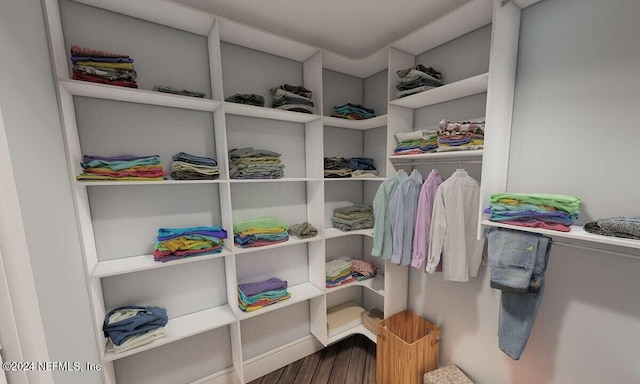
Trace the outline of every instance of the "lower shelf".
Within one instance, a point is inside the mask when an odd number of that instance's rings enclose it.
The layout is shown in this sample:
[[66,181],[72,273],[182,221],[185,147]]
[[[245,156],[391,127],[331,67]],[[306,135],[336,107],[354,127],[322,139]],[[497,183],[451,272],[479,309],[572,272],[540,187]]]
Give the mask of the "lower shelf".
[[167,335],[152,342],[131,350],[120,353],[109,352],[105,352],[103,361],[106,362],[112,361],[167,344],[195,335],[224,326],[228,325],[237,321],[229,305],[225,304],[218,307],[213,308],[170,319],[167,325]]
[[288,287],[288,290],[291,295],[290,298],[273,304],[252,312],[240,312],[237,317],[241,320],[245,320],[257,316],[295,304],[323,295],[323,291],[311,283],[308,282]]
[[356,326],[333,336],[328,339],[330,344],[332,344],[343,339],[355,334],[361,334],[365,336],[375,343],[377,343],[377,336],[363,325],[360,324]]
[[496,227],[512,229],[526,232],[537,233],[552,237],[570,239],[590,242],[594,243],[610,245],[638,249],[640,249],[640,240],[637,240],[599,235],[586,232],[582,226],[573,225],[570,232],[563,232],[538,228],[523,227],[500,223],[487,220],[482,220],[481,225],[488,227]]
[[360,281],[355,281],[332,288],[325,288],[325,292],[328,293],[334,292],[354,286],[361,286],[366,288],[378,294],[379,295],[384,296],[384,276],[378,275],[376,277]]

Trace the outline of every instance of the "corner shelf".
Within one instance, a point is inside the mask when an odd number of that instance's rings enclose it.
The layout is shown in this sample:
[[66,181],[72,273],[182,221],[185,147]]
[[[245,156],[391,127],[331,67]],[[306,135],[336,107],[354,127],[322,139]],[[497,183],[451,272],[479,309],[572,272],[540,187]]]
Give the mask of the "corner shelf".
[[291,297],[287,299],[267,306],[258,310],[250,312],[239,312],[238,317],[239,320],[244,320],[288,306],[292,305],[317,297],[322,296],[323,292],[316,286],[309,282],[304,283],[288,287],[288,291],[291,295]]
[[295,245],[302,244],[315,241],[322,241],[324,237],[316,236],[312,238],[302,239],[292,236],[290,236],[288,241],[266,246],[245,248],[238,246],[234,243],[233,248],[233,252],[236,254],[241,254],[255,252],[282,247]]
[[283,110],[267,107],[262,107],[230,102],[223,102],[225,113],[235,115],[260,118],[302,123],[309,122],[321,118],[321,116],[316,114],[310,114],[298,112]]
[[359,130],[366,130],[386,126],[387,124],[387,115],[382,115],[373,118],[360,120],[352,120],[346,119],[327,116],[323,116],[322,119],[323,125],[327,126],[345,128]]
[[352,328],[337,334],[328,338],[330,345],[340,340],[348,337],[355,334],[361,334],[365,336],[373,342],[377,344],[377,337],[374,333],[369,330],[361,324]]
[[237,321],[229,305],[225,304],[220,306],[177,317],[169,320],[167,326],[167,335],[157,339],[150,343],[121,353],[106,352],[103,361],[107,362],[112,361],[167,344],[182,339],[231,324]]
[[231,184],[254,183],[258,183],[289,182],[297,182],[318,181],[322,180],[318,178],[290,178],[284,177],[277,179],[230,179]]
[[373,181],[377,181],[381,182],[386,180],[386,178],[382,177],[350,177],[348,178],[324,178],[324,181]]
[[325,292],[328,294],[342,290],[351,287],[356,286],[360,286],[366,288],[379,295],[384,297],[384,276],[378,275],[376,277],[360,281],[355,281],[332,288],[325,288]]
[[206,99],[158,92],[117,86],[94,83],[84,81],[64,79],[59,79],[60,86],[68,91],[75,96],[79,96],[120,101],[186,109],[213,112],[219,108],[222,102],[210,99]]
[[391,100],[388,104],[407,108],[416,109],[436,104],[455,99],[473,95],[487,91],[488,87],[488,73],[484,73],[476,76],[445,85],[429,90],[418,93],[402,98]]
[[364,236],[373,237],[373,228],[369,228],[365,229],[350,231],[342,231],[338,229],[334,228],[325,228],[324,233],[324,237],[325,239],[341,237],[348,236],[362,235]]
[[600,244],[616,246],[634,249],[640,249],[640,240],[637,240],[599,235],[586,232],[582,226],[572,225],[570,232],[563,232],[539,228],[534,228],[517,226],[486,220],[482,220],[480,225],[488,227],[497,227],[511,229],[521,231],[541,234],[557,238],[561,238],[573,240],[577,240]]
[[190,263],[199,262],[224,257],[231,255],[231,251],[225,245],[220,253],[206,255],[185,257],[184,258],[163,263],[154,260],[153,255],[144,255],[104,261],[98,262],[90,275],[91,277],[98,278],[111,276],[128,273],[146,270],[168,267]]
[[425,161],[424,162],[443,160],[467,160],[470,158],[481,158],[483,155],[483,149],[476,150],[465,150],[455,151],[437,152],[420,154],[406,155],[391,155],[388,157],[390,161],[400,163],[404,160],[415,162]]

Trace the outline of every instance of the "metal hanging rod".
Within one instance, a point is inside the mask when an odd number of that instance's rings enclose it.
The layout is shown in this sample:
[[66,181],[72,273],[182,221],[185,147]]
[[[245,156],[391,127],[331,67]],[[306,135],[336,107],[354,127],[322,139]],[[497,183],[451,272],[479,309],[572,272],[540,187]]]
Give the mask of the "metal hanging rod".
[[552,240],[552,245],[558,245],[566,247],[589,251],[602,253],[629,258],[640,259],[640,255],[636,255],[627,253],[612,251],[595,248],[591,248],[570,243],[559,241]]
[[393,163],[398,166],[409,165],[423,164],[427,165],[432,164],[438,165],[436,164],[481,164],[483,160],[414,160],[410,161],[403,161],[405,162],[395,161]]

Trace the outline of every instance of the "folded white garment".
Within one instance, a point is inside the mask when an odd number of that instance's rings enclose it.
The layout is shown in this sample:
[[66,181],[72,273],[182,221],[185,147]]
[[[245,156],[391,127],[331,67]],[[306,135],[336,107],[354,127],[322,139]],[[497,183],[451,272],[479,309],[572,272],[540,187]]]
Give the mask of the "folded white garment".
[[156,339],[163,337],[167,334],[167,326],[163,326],[136,336],[132,337],[128,339],[120,345],[114,345],[109,338],[107,341],[106,348],[107,352],[121,353],[138,347],[149,343]]

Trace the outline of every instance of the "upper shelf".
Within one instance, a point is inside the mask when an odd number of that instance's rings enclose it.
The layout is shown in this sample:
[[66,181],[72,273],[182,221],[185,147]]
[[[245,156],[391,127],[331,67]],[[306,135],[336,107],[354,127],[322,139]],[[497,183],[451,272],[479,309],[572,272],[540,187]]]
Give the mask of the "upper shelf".
[[404,155],[393,155],[389,156],[389,160],[400,163],[404,161],[414,162],[418,162],[422,161],[427,162],[443,160],[462,160],[460,161],[476,158],[481,158],[483,154],[483,149],[477,150],[465,150],[455,151],[437,152],[420,154]]
[[582,226],[572,225],[570,232],[563,232],[538,228],[534,228],[517,226],[486,220],[482,220],[481,225],[489,227],[496,227],[505,228],[528,232],[537,233],[553,237],[584,241],[601,244],[637,249],[640,249],[640,240],[636,240],[616,237],[604,236],[586,232]]
[[387,115],[382,115],[373,118],[361,120],[352,120],[340,118],[325,116],[322,117],[324,126],[338,127],[359,130],[366,130],[381,127],[387,126]]
[[112,100],[138,103],[195,110],[213,112],[220,107],[221,102],[215,100],[184,96],[145,90],[102,84],[76,80],[59,79],[60,86],[69,91],[72,95]]
[[420,108],[463,97],[469,96],[487,91],[488,85],[488,73],[484,73],[476,76],[445,85],[429,90],[418,93],[402,98],[391,100],[388,104],[415,109]]
[[289,111],[266,107],[262,107],[229,102],[224,102],[224,109],[227,114],[269,119],[276,120],[304,123],[318,119],[321,117],[320,115]]

